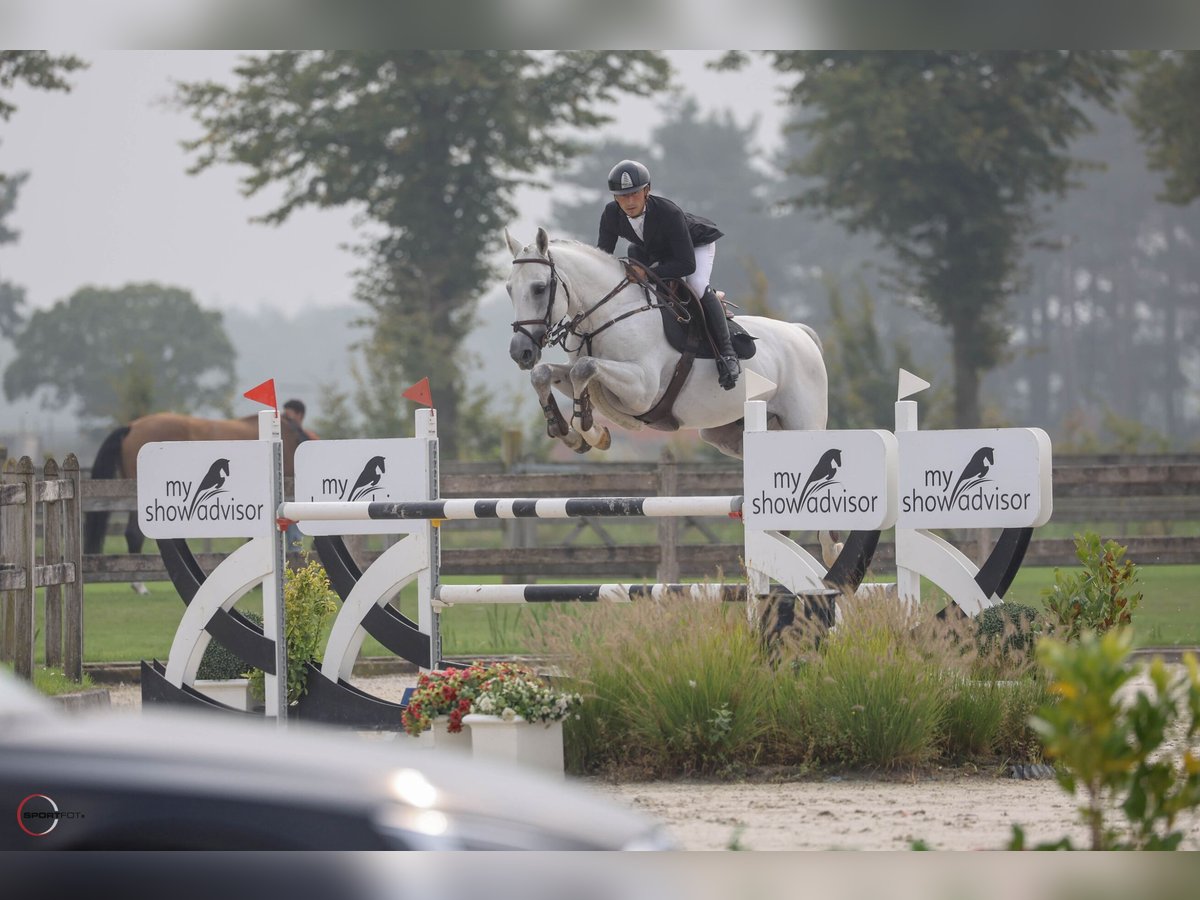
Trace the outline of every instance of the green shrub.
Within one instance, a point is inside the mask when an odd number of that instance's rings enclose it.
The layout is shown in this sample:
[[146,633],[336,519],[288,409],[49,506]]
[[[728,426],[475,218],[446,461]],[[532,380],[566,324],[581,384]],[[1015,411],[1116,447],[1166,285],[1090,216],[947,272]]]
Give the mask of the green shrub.
[[952,760],[979,758],[993,753],[1005,719],[1005,713],[1012,682],[982,681],[955,679],[948,688],[946,707],[942,727],[945,739],[943,755]]
[[757,762],[771,728],[773,677],[756,630],[747,621],[742,609],[726,603],[671,599],[592,610],[586,621],[564,609],[546,617],[543,627],[547,650],[562,661],[564,688],[580,692],[585,697],[577,717],[564,726],[565,759],[571,772],[633,767],[658,775],[717,772],[731,765]]
[[[227,680],[244,678],[251,667],[243,660],[218,641],[210,640],[202,658],[196,674],[196,679],[215,680]],[[261,627],[262,619],[259,614],[252,612],[244,612],[243,616]]]
[[[337,609],[337,600],[325,571],[318,560],[312,560],[302,567],[286,569],[284,591],[285,621],[285,639],[287,658],[288,704],[296,703],[306,690],[307,670],[304,663],[316,660],[326,622]],[[261,701],[265,699],[265,676],[262,669],[250,669],[249,686],[251,696]]]
[[1134,590],[1138,577],[1137,566],[1124,558],[1125,548],[1111,540],[1103,544],[1095,532],[1075,536],[1076,554],[1084,571],[1065,574],[1055,569],[1055,585],[1043,592],[1048,618],[1048,631],[1063,640],[1077,640],[1085,630],[1102,634],[1114,628],[1130,624],[1132,613],[1141,602],[1142,594]]
[[[1160,657],[1147,668],[1153,692],[1140,691],[1131,701],[1123,701],[1119,695],[1137,671],[1127,663],[1133,640],[1130,629],[1117,629],[1101,636],[1086,631],[1075,644],[1047,638],[1039,643],[1038,658],[1048,672],[1057,701],[1042,707],[1032,724],[1043,739],[1047,755],[1056,761],[1059,784],[1073,796],[1081,796],[1080,814],[1090,833],[1092,849],[1177,849],[1184,835],[1174,827],[1179,814],[1200,807],[1200,761],[1195,742],[1200,728],[1200,667],[1192,653],[1185,657],[1185,672],[1173,679]],[[1011,848],[1024,847],[1023,832],[1015,827]],[[1181,738],[1177,751],[1162,746],[1168,735]],[[1123,827],[1114,826],[1109,817],[1118,809],[1124,817]],[[1067,838],[1044,846],[1071,849],[1071,840]]]
[[808,702],[814,746],[819,757],[853,766],[888,768],[925,764],[936,756],[948,697],[948,666],[956,651],[926,611],[910,611],[902,604],[882,598],[861,599],[849,595],[841,599],[842,621],[826,638],[804,675],[809,681]]
[[1002,655],[1014,654],[1031,659],[1040,627],[1038,609],[1012,602],[1005,602],[983,609],[975,618],[975,638],[981,654],[986,655],[997,651]]

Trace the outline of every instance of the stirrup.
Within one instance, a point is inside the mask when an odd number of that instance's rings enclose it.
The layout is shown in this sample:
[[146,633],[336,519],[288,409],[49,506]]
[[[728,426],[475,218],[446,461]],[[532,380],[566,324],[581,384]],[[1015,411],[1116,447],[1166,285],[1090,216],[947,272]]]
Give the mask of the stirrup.
[[735,388],[741,373],[740,362],[736,356],[718,356],[716,361],[719,385],[725,390],[731,390]]

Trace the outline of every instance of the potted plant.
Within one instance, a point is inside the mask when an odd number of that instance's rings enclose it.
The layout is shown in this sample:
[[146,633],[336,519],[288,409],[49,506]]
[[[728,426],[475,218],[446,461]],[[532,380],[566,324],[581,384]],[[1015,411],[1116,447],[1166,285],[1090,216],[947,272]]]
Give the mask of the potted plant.
[[471,728],[473,756],[503,759],[561,775],[563,770],[562,722],[582,700],[579,694],[557,690],[528,667],[511,663],[502,663],[490,668],[490,677],[481,686],[462,722]]
[[[198,691],[219,702],[236,709],[248,711],[253,708],[247,671],[251,666],[218,641],[210,640],[198,666],[193,686]],[[261,616],[253,612],[245,612],[244,617],[261,626],[262,622]]]
[[436,745],[469,749],[471,736],[463,728],[463,717],[471,710],[471,704],[481,687],[491,676],[491,668],[477,662],[465,668],[450,668],[422,673],[402,715],[402,723],[406,733],[417,738],[429,730]]
[[[337,599],[324,569],[318,560],[311,560],[301,567],[286,569],[284,582],[285,640],[287,657],[288,705],[295,704],[306,691],[307,669],[304,663],[317,661],[325,627],[329,619],[337,611]],[[265,675],[262,669],[250,669],[249,678],[251,696],[260,701],[265,700]]]

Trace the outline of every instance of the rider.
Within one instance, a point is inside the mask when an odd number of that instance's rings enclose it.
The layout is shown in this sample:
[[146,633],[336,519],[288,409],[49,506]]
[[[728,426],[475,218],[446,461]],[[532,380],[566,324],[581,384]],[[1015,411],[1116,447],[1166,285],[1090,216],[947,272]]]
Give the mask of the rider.
[[732,347],[723,305],[709,282],[715,256],[716,241],[724,235],[711,220],[686,212],[670,200],[650,193],[650,175],[646,166],[634,160],[621,160],[608,174],[608,187],[615,199],[606,205],[600,221],[598,247],[610,254],[614,253],[618,236],[629,240],[629,258],[641,266],[651,268],[660,279],[674,278],[683,280],[699,300],[718,354],[716,362],[720,386],[728,391],[735,387],[741,370],[737,356]]

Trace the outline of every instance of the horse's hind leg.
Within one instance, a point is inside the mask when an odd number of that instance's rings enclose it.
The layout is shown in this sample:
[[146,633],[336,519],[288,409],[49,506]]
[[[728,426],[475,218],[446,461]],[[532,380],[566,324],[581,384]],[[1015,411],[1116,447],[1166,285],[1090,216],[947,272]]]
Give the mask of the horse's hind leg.
[[741,459],[743,455],[743,420],[738,421],[717,427],[701,429],[699,433],[701,439],[724,454],[737,459]]
[[531,370],[531,381],[547,423],[547,436],[560,439],[571,449],[578,453],[587,452],[591,447],[578,432],[573,429],[563,416],[551,389],[556,387],[567,396],[572,396],[568,368],[560,364],[540,363]]
[[[140,554],[143,548],[145,537],[138,524],[136,512],[130,514],[125,531],[129,554]],[[135,581],[131,583],[131,588],[140,595],[146,595],[151,593],[142,581]]]

